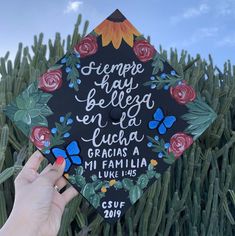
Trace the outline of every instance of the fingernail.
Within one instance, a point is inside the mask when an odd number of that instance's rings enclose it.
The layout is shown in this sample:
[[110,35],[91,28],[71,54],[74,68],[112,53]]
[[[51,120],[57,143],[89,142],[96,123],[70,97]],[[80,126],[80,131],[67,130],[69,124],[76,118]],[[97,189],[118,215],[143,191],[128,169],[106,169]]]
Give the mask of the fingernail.
[[61,156],[59,156],[56,160],[56,164],[60,166],[61,165],[63,164],[64,160],[65,159]]

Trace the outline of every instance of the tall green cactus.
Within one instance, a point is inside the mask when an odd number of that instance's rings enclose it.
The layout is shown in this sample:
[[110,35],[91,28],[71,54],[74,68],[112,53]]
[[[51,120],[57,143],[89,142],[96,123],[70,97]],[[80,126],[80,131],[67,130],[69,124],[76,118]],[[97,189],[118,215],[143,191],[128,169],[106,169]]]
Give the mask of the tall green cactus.
[[[72,200],[66,207],[62,220],[59,236],[84,235],[128,235],[132,236],[139,235],[148,236],[159,235],[163,236],[172,235],[198,235],[202,236],[207,235],[235,235],[235,107],[234,101],[235,91],[235,68],[229,61],[224,64],[223,73],[214,65],[210,55],[208,61],[202,60],[199,54],[194,59],[184,50],[179,56],[176,50],[170,50],[170,55],[160,47],[160,53],[167,57],[176,70],[183,76],[185,80],[195,88],[198,94],[219,114],[215,121],[191,148],[173,165],[164,173],[162,177],[149,188],[138,202],[132,207],[127,212],[115,225],[110,225],[103,220],[88,203],[80,195]],[[24,88],[58,60],[61,56],[85,35],[88,27],[87,20],[81,33],[79,29],[81,25],[81,16],[79,15],[72,35],[68,35],[66,41],[57,33],[54,41],[50,40],[46,45],[43,40],[43,34],[34,37],[34,45],[32,45],[32,53],[20,43],[14,62],[9,59],[9,52],[0,59],[0,110],[19,94]],[[35,149],[31,142],[0,112],[0,226],[4,224],[12,209],[14,197],[14,179],[26,161]],[[43,169],[48,163],[45,159],[39,169]]]

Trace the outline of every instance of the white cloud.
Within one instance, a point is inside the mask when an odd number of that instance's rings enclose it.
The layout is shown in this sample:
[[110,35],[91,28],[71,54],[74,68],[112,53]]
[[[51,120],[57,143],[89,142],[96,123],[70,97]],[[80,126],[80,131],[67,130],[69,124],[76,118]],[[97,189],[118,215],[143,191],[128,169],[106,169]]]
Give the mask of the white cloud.
[[211,38],[209,39],[211,39],[218,35],[218,33],[219,29],[216,27],[207,27],[209,28],[203,27],[205,28],[200,28],[195,31],[191,36],[191,37],[186,38],[186,39],[181,41],[177,43],[172,43],[171,46],[174,47],[180,46],[183,47],[188,47],[201,41],[205,39]]
[[233,0],[217,0],[216,3],[216,9],[217,15],[222,16],[220,15],[225,16],[231,15],[235,13],[235,1]]
[[190,8],[186,10],[183,14],[183,18],[185,18],[185,19],[194,17],[199,16],[202,14],[204,14],[208,12],[209,10],[209,8],[207,4],[202,4],[197,8]]
[[226,36],[221,39],[221,40],[216,43],[216,45],[222,47],[226,46],[233,47],[235,46],[235,34],[231,34],[231,35]]
[[191,8],[186,9],[182,14],[174,16],[171,17],[171,22],[173,23],[177,23],[181,21],[181,20],[193,18],[197,17],[203,14],[205,14],[209,12],[210,8],[207,4],[203,3],[201,4],[197,7]]
[[64,13],[77,12],[79,8],[83,3],[84,2],[78,1],[69,1],[65,10]]
[[216,27],[209,27],[205,28],[201,28],[195,31],[192,35],[188,40],[183,41],[184,45],[182,46],[189,46],[193,44],[198,43],[198,42],[208,38],[212,38],[216,36],[218,33],[218,28]]

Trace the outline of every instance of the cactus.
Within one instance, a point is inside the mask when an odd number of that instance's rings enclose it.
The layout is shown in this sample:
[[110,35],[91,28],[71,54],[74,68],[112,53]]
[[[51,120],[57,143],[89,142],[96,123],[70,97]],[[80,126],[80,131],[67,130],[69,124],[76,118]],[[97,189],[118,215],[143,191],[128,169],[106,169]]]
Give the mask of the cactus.
[[[63,216],[59,236],[82,235],[111,235],[150,236],[159,235],[163,236],[172,235],[180,236],[187,235],[222,235],[226,236],[235,235],[235,130],[234,118],[235,114],[235,105],[234,101],[235,91],[235,66],[231,65],[230,61],[225,62],[222,73],[214,64],[210,55],[208,61],[204,60],[198,55],[194,59],[184,50],[179,54],[173,49],[168,52],[160,47],[159,53],[168,60],[187,82],[192,85],[200,96],[218,115],[215,121],[179,160],[172,165],[143,195],[141,199],[135,203],[115,225],[109,225],[96,213],[94,208],[80,195],[75,198],[66,206]],[[43,34],[34,37],[31,54],[28,47],[24,47],[20,42],[14,61],[9,60],[9,51],[0,58],[0,186],[0,227],[4,224],[12,209],[14,198],[14,179],[35,148],[32,144],[13,123],[5,117],[1,110],[43,72],[51,66],[68,50],[86,34],[88,26],[87,20],[81,32],[79,28],[82,24],[81,14],[79,15],[72,35],[68,35],[67,39],[62,39],[58,32],[54,39],[44,43]],[[40,170],[47,165],[47,160],[43,160]]]

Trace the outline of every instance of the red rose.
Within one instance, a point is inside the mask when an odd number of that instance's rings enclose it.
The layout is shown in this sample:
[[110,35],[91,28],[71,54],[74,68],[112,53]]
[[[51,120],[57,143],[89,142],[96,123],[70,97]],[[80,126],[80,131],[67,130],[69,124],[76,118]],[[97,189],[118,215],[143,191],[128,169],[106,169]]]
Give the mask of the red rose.
[[174,87],[170,87],[170,93],[173,98],[180,104],[185,104],[192,101],[196,98],[196,94],[194,90],[191,86],[187,85],[185,81],[182,81],[182,84],[180,84]]
[[51,134],[49,129],[47,127],[43,126],[34,126],[31,132],[30,139],[34,144],[37,148],[41,150],[42,149],[46,146],[49,146],[50,144],[50,138]]
[[168,152],[173,152],[174,155],[176,159],[177,158],[182,155],[185,150],[193,143],[193,141],[192,137],[182,132],[180,132],[173,135],[170,140],[170,148],[169,146]]
[[155,48],[146,40],[135,40],[133,48],[134,52],[140,61],[145,62],[151,60],[156,52]]
[[98,46],[96,37],[92,35],[88,35],[79,42],[81,43],[76,44],[74,48],[74,51],[77,53],[79,53],[81,58],[91,55],[95,54],[97,52]]
[[38,87],[46,92],[52,92],[60,88],[62,84],[62,73],[61,69],[58,69],[54,70],[48,71],[42,75],[39,79],[39,82]]

